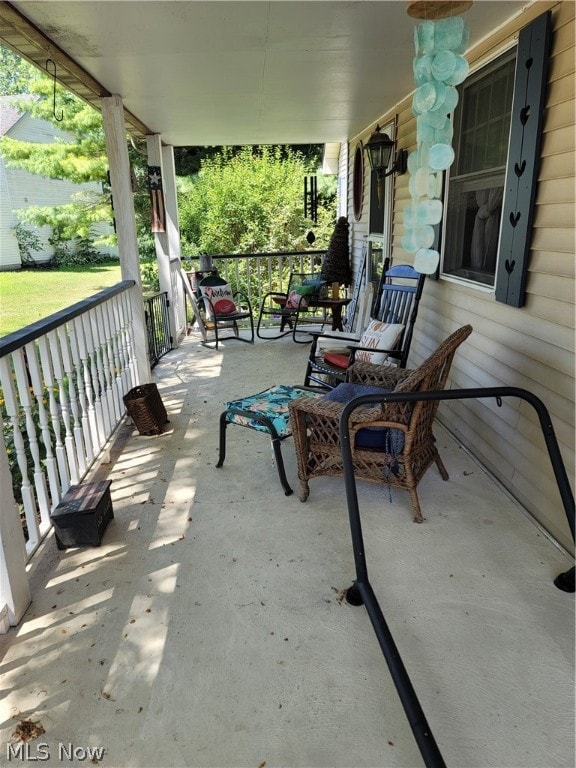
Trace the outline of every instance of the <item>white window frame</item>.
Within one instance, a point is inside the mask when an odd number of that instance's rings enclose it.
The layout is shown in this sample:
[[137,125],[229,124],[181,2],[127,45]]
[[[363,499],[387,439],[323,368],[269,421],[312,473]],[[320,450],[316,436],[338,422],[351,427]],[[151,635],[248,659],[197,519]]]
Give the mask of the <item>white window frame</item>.
[[[500,258],[500,246],[502,231],[502,216],[500,221],[498,250],[494,274],[494,283],[490,285],[465,276],[444,271],[446,254],[446,240],[448,229],[451,223],[448,203],[450,180],[450,173],[446,172],[444,176],[443,203],[443,212],[440,251],[441,257],[440,278],[447,282],[468,286],[485,293],[494,294],[496,290],[496,284],[498,273],[498,266]],[[478,73],[487,68],[510,51],[517,50],[517,40],[512,40],[495,51],[490,56],[479,61],[470,69],[469,76]],[[471,186],[480,178],[476,172],[470,181]],[[511,126],[508,135],[508,145],[507,158],[510,153],[510,140]],[[507,180],[507,171],[504,175],[504,188],[506,188]],[[486,171],[486,178],[490,177],[490,173]],[[454,122],[454,114],[450,117]]]

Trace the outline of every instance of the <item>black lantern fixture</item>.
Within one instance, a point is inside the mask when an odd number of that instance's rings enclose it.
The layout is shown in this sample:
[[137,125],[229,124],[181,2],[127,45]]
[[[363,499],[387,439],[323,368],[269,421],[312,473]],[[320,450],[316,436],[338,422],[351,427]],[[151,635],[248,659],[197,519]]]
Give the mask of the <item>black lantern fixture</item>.
[[375,130],[371,135],[365,147],[367,151],[371,168],[376,172],[378,188],[378,198],[379,204],[382,204],[382,200],[384,184],[384,179],[393,173],[402,174],[406,172],[407,168],[407,151],[401,148],[396,154],[392,166],[388,171],[388,167],[395,147],[395,142],[386,134],[381,132],[381,128],[377,125]]

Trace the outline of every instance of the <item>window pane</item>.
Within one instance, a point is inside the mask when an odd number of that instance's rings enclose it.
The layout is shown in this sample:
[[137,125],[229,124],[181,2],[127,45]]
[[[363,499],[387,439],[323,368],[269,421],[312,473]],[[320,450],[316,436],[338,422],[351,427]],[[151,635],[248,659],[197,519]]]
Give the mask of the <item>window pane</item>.
[[456,159],[452,167],[448,192],[443,272],[493,286],[496,266],[506,163],[507,159],[515,64],[515,53],[508,53],[468,79],[460,88],[460,102],[455,114],[455,134],[454,143]]
[[485,168],[493,168],[505,164],[506,160],[508,143],[508,136],[509,120],[497,120],[486,126],[486,141]]
[[446,253],[451,255],[450,262],[448,255],[445,259],[444,271],[489,285],[493,284],[496,263],[504,187],[504,179],[503,174],[500,179],[492,178],[484,182],[458,181],[450,185],[448,204],[452,222],[448,228],[446,242]]

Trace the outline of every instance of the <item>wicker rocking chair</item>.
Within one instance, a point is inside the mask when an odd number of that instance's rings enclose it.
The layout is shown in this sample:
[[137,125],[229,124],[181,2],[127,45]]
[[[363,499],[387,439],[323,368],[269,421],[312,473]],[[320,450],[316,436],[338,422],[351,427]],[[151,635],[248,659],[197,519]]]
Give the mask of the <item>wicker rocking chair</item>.
[[[414,522],[423,522],[417,491],[417,485],[429,467],[435,462],[443,479],[448,481],[448,474],[438,453],[432,430],[439,401],[420,401],[413,403],[399,402],[360,406],[351,413],[349,424],[355,478],[385,484],[408,491],[412,502]],[[339,433],[339,419],[345,403],[333,400],[337,388],[325,396],[294,400],[289,405],[291,425],[297,459],[301,501],[305,502],[309,494],[309,482],[312,478],[326,475],[343,476],[344,472]],[[398,369],[366,363],[356,363],[348,370],[348,383],[384,388],[395,392],[438,391],[444,389],[455,352],[459,345],[472,333],[472,326],[466,325],[455,332],[439,345],[435,352],[415,370]],[[375,435],[379,435],[379,443],[374,440]]]

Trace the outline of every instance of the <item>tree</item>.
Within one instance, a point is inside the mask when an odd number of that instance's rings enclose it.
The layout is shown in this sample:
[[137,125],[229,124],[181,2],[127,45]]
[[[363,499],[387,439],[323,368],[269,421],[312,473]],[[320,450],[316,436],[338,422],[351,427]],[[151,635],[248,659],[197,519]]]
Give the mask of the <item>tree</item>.
[[[209,147],[185,146],[185,147],[174,147],[175,167],[175,171],[178,176],[191,176],[197,174],[200,170],[203,159],[210,157],[221,152],[221,147]],[[283,145],[280,151],[289,152],[296,152],[303,156],[304,160],[313,167],[318,166],[321,162],[322,158],[323,144],[312,144],[310,145]],[[235,147],[228,147],[227,151],[232,155],[242,150],[241,146]],[[254,147],[254,151],[258,152],[258,147]]]
[[[115,244],[115,235],[93,239],[93,227],[99,223],[111,223],[113,219],[112,200],[107,180],[108,168],[104,130],[100,113],[71,93],[57,85],[55,109],[53,104],[54,84],[53,79],[0,45],[0,62],[12,68],[12,75],[3,72],[0,78],[0,86],[3,94],[23,96],[12,102],[16,108],[37,118],[52,122],[57,130],[57,140],[53,143],[22,142],[6,137],[0,138],[0,149],[7,164],[53,179],[66,179],[75,183],[94,182],[101,184],[101,192],[78,192],[70,204],[44,207],[32,206],[20,213],[21,219],[35,226],[51,226],[54,246],[72,241],[88,242],[94,240],[95,244]],[[144,235],[142,251],[151,255],[154,251],[149,231],[149,196],[147,188],[147,164],[145,148],[129,142],[129,150],[135,189],[135,206],[138,231]],[[63,131],[68,138],[62,138]]]
[[222,148],[220,153],[202,160],[199,173],[195,177],[178,179],[180,223],[183,253],[190,256],[204,252],[213,253],[249,253],[288,250],[305,250],[308,246],[306,235],[313,227],[316,238],[316,246],[321,249],[327,242],[334,223],[334,182],[330,190],[328,181],[324,184],[322,200],[318,207],[318,222],[315,226],[303,213],[303,177],[315,170],[300,153],[288,147],[262,147]]
[[[9,166],[23,169],[52,179],[67,179],[75,183],[94,182],[106,182],[107,162],[101,116],[94,109],[63,89],[57,88],[57,110],[62,113],[62,119],[59,123],[54,116],[52,99],[53,82],[49,77],[41,76],[28,83],[28,97],[14,101],[16,108],[37,118],[53,122],[59,129],[69,135],[69,139],[58,137],[54,143],[24,142],[4,136],[0,142],[0,150]],[[37,226],[50,225],[57,241],[69,241],[77,238],[90,239],[94,225],[99,222],[111,222],[110,194],[102,190],[98,192],[79,192],[70,204],[46,207],[32,206],[21,213],[22,219]]]
[[23,94],[28,92],[28,86],[30,82],[42,76],[37,68],[23,59],[11,50],[1,45],[0,46],[0,96],[15,95]]
[[322,267],[322,276],[328,283],[337,282],[342,285],[350,285],[352,278],[349,249],[349,232],[350,226],[346,217],[342,216],[337,221],[326,252]]

